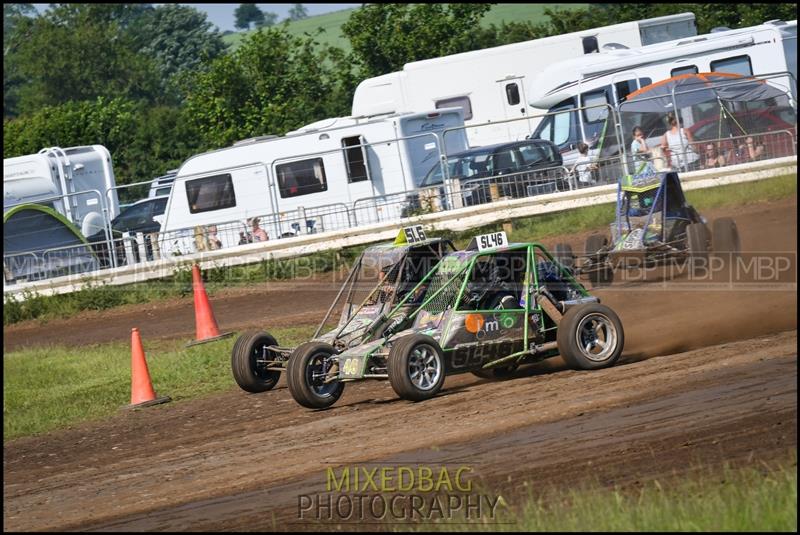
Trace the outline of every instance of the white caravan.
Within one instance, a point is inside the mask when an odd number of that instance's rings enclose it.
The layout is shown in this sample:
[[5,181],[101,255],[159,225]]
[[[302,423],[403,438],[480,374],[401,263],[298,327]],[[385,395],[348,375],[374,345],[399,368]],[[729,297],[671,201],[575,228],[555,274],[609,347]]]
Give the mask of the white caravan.
[[[86,237],[105,227],[104,221],[113,219],[120,213],[117,192],[113,189],[116,185],[111,158],[108,150],[103,145],[91,145],[63,149],[56,147],[42,149],[40,153],[4,159],[4,212],[13,206],[25,203],[37,203],[53,208],[77,226]],[[108,213],[104,215],[100,196],[104,197]]]
[[[705,35],[646,46],[636,49],[618,49],[606,50],[592,57],[579,58],[553,65],[543,71],[534,84],[541,90],[528,101],[537,114],[551,114],[541,121],[531,137],[553,141],[558,147],[567,166],[577,157],[576,144],[583,141],[592,146],[599,138],[607,116],[607,108],[594,106],[608,105],[616,107],[629,94],[649,84],[683,74],[703,72],[719,72],[760,76],[776,73],[790,73],[792,77],[786,76],[770,78],[769,82],[790,93],[796,102],[797,52],[797,20],[788,22],[772,21],[756,26],[733,30],[719,30]],[[691,118],[687,117],[684,126],[692,126]],[[577,107],[588,108],[578,112]],[[630,133],[624,131],[627,140]]]
[[[347,212],[356,200],[415,189],[433,165],[440,161],[443,150],[441,134],[445,129],[463,126],[463,115],[459,107],[418,114],[396,114],[379,117],[347,117],[322,120],[281,137],[267,136],[240,141],[230,147],[190,157],[179,169],[172,188],[160,239],[163,253],[188,252],[195,248],[188,242],[197,227],[219,226],[221,247],[239,244],[240,231],[247,232],[247,220],[258,215],[270,238],[302,233],[319,232],[333,228],[332,217],[347,221]],[[447,136],[446,153],[454,153],[468,148],[464,133],[459,136]]]
[[402,70],[362,81],[354,93],[352,115],[372,115],[380,113],[415,112],[436,108],[459,106],[463,108],[465,124],[471,126],[510,119],[527,119],[467,129],[469,142],[474,146],[524,139],[535,127],[538,120],[530,117],[527,103],[536,88],[532,80],[547,66],[573,58],[586,56],[590,62],[605,45],[635,47],[696,35],[695,17],[691,12],[625,23],[502,46],[409,63]]

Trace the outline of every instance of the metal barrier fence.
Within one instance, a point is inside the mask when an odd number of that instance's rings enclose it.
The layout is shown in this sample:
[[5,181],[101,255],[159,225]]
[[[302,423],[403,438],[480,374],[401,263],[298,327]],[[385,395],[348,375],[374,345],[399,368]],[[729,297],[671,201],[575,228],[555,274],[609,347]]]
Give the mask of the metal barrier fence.
[[[590,161],[571,159],[560,166],[530,171],[520,171],[478,178],[460,179],[449,176],[448,155],[444,149],[447,133],[475,129],[476,125],[447,129],[440,135],[430,133],[407,137],[434,136],[443,180],[440,184],[357,199],[350,205],[340,203],[281,211],[265,210],[242,219],[157,233],[116,236],[107,217],[103,224],[106,240],[92,245],[96,266],[88,259],[86,245],[80,245],[4,255],[6,282],[36,278],[46,278],[62,274],[73,274],[159,259],[163,257],[213,250],[262,241],[346,229],[367,224],[389,222],[420,214],[455,209],[509,199],[523,198],[617,182],[620,176],[673,168],[682,171],[719,167],[797,154],[797,129],[690,141],[683,151],[665,151],[659,145],[651,146],[646,154],[631,154],[628,140],[622,136],[622,126],[616,109],[606,104],[570,110],[565,113],[581,113],[594,108],[604,108],[608,118],[607,126]],[[555,112],[498,122],[528,121],[564,113]],[[95,191],[77,193],[97,195],[103,209],[107,214],[105,198],[112,193],[109,189],[104,196]],[[270,181],[270,204],[277,205],[275,179]],[[276,162],[296,160],[301,155],[264,165],[274,178]],[[397,141],[397,139],[346,147],[350,149]],[[155,181],[119,186],[113,190],[141,186]],[[606,153],[617,153],[599,159],[604,143]],[[30,277],[13,276],[27,269]],[[333,149],[324,153],[340,152],[345,149]],[[406,171],[401,164],[400,171],[405,178]]]

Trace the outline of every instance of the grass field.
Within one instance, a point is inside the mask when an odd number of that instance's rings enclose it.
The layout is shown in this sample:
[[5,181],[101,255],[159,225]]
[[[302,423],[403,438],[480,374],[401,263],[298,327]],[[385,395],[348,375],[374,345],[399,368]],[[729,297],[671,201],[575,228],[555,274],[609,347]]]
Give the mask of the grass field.
[[[4,355],[3,362],[4,384],[3,394],[4,440],[22,436],[42,433],[81,422],[113,415],[130,402],[131,360],[131,346],[127,343],[113,343],[80,348],[48,347],[19,351]],[[193,399],[210,393],[228,390],[235,385],[230,369],[230,357],[235,337],[187,348],[182,347],[185,341],[170,341],[148,342],[146,332],[142,334],[148,367],[154,388],[158,395],[168,395],[175,401]],[[293,345],[305,341],[313,334],[315,326],[308,325],[289,328],[277,328],[270,331],[282,344]]]
[[[82,310],[103,310],[127,304],[144,303],[162,299],[191,295],[191,273],[184,270],[170,279],[125,286],[97,286],[69,294],[50,296],[34,296],[20,302],[5,300],[3,312],[4,326],[31,319],[46,320],[69,317]],[[606,228],[614,219],[614,204],[605,204],[515,220],[511,238],[516,241],[535,241],[548,237],[567,233]],[[687,193],[687,199],[700,211],[721,206],[742,205],[785,198],[797,194],[797,178],[795,174],[753,182],[692,191]],[[206,289],[210,295],[226,287],[241,286],[268,280],[289,280],[295,271],[296,259],[267,261],[237,268],[235,280],[230,279],[231,270],[213,269],[205,271]],[[364,246],[359,246],[339,252],[320,253],[311,258],[320,272],[330,271],[356,258]],[[459,233],[435,231],[430,235],[448,236],[458,246],[465,247],[473,235],[497,231],[498,224]]]
[[[350,49],[349,41],[342,35],[340,27],[347,20],[354,9],[349,9],[311,17],[298,21],[287,23],[287,29],[292,35],[315,34],[320,27],[325,31],[317,37],[320,43],[335,46],[349,53]],[[522,22],[529,21],[535,23],[545,22],[544,10],[548,8],[569,9],[587,8],[590,4],[497,4],[481,19],[481,26],[486,27],[492,24],[499,26],[504,22]],[[224,36],[225,43],[235,50],[240,44],[244,36],[251,32],[238,32]]]
[[[435,531],[530,531],[553,532],[587,531],[610,532],[703,531],[797,531],[797,482],[796,449],[773,463],[733,468],[725,466],[719,468],[697,467],[685,470],[692,476],[672,476],[661,481],[648,481],[640,488],[631,489],[607,488],[598,483],[590,484],[569,491],[540,489],[541,498],[529,497],[518,504],[514,499],[492,524],[451,524],[425,525]],[[537,488],[534,480],[527,486]]]

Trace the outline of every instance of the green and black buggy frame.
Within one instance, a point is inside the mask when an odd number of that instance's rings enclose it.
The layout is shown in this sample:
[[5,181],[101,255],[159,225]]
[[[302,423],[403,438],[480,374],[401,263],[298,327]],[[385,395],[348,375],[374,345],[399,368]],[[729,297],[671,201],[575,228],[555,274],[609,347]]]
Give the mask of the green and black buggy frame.
[[341,351],[322,341],[305,344],[297,348],[288,363],[287,380],[292,397],[301,405],[316,409],[328,407],[339,399],[347,382],[365,379],[388,379],[397,394],[406,400],[419,401],[433,397],[441,388],[447,375],[470,372],[483,378],[502,378],[521,364],[534,363],[560,354],[571,367],[578,369],[596,369],[614,365],[624,346],[624,332],[618,316],[594,297],[539,243],[508,244],[503,232],[474,238],[467,250],[449,253],[408,295],[425,295],[419,305],[409,310],[407,296],[387,313],[382,335]]
[[[386,323],[386,312],[402,301],[399,309],[404,310],[417,307],[419,295],[410,294],[446,253],[454,250],[453,244],[447,239],[426,237],[421,226],[402,228],[395,241],[366,248],[353,265],[312,338],[313,342],[325,343],[336,354],[355,344],[359,344],[380,335]],[[295,348],[281,346],[268,331],[254,330],[241,334],[232,349],[231,364],[234,379],[243,390],[254,393],[270,390],[276,385]],[[337,325],[334,315],[341,310]]]
[[706,268],[711,250],[725,260],[740,252],[740,242],[737,228],[733,219],[726,217],[716,219],[710,230],[708,223],[686,199],[677,172],[661,172],[637,176],[626,175],[618,184],[615,222],[611,224],[611,239],[601,234],[592,234],[587,238],[584,255],[577,257],[568,244],[558,244],[554,249],[555,256],[565,265],[575,270],[576,274],[587,277],[596,286],[609,284],[613,281],[615,269],[640,268],[675,262],[690,262],[689,266],[696,275]]

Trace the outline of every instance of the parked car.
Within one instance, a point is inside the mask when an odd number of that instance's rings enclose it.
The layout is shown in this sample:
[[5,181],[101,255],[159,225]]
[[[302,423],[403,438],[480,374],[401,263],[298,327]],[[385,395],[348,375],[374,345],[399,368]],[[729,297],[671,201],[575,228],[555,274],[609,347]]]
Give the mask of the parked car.
[[[554,143],[546,140],[525,140],[498,144],[469,149],[449,156],[447,161],[448,173],[451,179],[458,181],[462,206],[468,206],[481,204],[502,198],[518,198],[571,189],[562,167],[562,158]],[[441,164],[437,163],[429,171],[420,184],[420,189],[444,184]],[[439,202],[446,208],[457,207],[457,203],[451,203],[443,186],[439,192]],[[409,211],[420,208],[422,203],[419,194],[409,198]]]
[[[124,238],[132,233],[143,233],[145,237],[146,256],[148,260],[153,260],[152,245],[149,235],[158,232],[161,228],[162,217],[165,211],[169,195],[140,200],[127,208],[111,221],[111,227],[118,266],[124,264],[126,260]],[[110,267],[110,256],[104,230],[100,230],[87,238],[100,259],[103,267]],[[136,262],[140,261],[139,257],[138,244],[133,236],[131,243]]]

